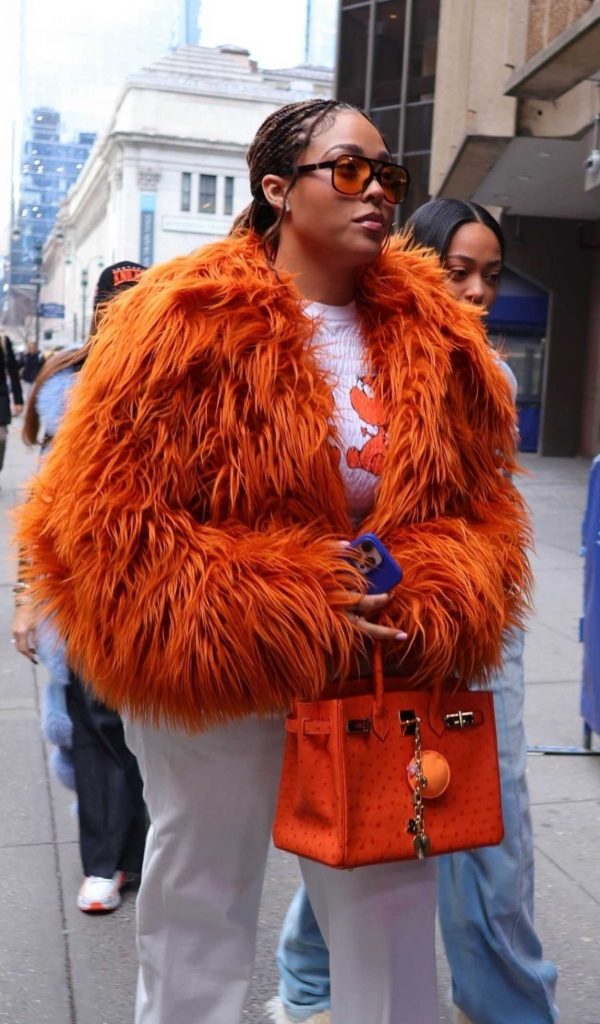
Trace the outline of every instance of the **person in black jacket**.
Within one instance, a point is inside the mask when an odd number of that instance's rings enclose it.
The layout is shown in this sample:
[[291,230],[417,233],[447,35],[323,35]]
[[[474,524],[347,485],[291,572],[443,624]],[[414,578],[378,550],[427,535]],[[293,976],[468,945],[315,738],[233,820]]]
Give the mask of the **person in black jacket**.
[[27,349],[23,357],[21,367],[21,377],[23,394],[26,403],[36,379],[45,362],[44,355],[39,351],[35,341],[28,342]]
[[[3,466],[9,426],[13,415],[19,415],[23,408],[23,398],[17,363],[9,336],[0,335],[0,471]],[[12,412],[10,396],[12,392]]]

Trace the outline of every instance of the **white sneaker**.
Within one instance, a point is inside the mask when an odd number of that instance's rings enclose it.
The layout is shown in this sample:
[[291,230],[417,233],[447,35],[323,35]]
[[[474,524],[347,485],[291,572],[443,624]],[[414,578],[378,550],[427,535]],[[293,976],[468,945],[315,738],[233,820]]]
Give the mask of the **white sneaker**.
[[121,901],[120,890],[126,880],[124,872],[117,871],[112,878],[104,878],[96,876],[89,876],[85,878],[79,891],[77,899],[77,905],[80,910],[91,913],[112,911],[120,905]]
[[304,1018],[290,1016],[283,1004],[280,997],[274,997],[265,1004],[265,1009],[270,1020],[277,1024],[331,1024],[331,1015],[329,1011],[321,1011]]

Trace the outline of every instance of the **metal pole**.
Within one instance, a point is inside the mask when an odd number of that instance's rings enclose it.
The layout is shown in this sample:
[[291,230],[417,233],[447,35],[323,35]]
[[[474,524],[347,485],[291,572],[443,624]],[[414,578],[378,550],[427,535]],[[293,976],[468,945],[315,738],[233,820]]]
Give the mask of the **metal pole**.
[[40,301],[41,287],[43,282],[41,274],[43,259],[41,245],[35,245],[35,255],[34,259],[35,275],[32,282],[35,287],[35,339],[36,349],[39,349],[40,313]]
[[371,0],[369,13],[366,62],[365,77],[365,89],[363,105],[365,112],[370,115],[372,98],[373,84],[374,55],[375,41],[376,9],[376,0]]
[[[413,11],[413,0],[407,0],[405,12],[403,57],[401,83],[400,106],[398,137],[397,159],[399,163],[403,163],[404,159],[407,112],[407,103],[409,76],[409,67],[411,43]],[[402,207],[398,204],[395,208],[395,227],[398,231],[402,222]]]
[[88,281],[88,273],[86,269],[83,269],[81,275],[82,302],[81,309],[81,341],[83,345],[86,339],[85,334],[86,310],[86,293]]
[[38,275],[36,283],[36,296],[35,300],[36,304],[35,315],[35,340],[36,350],[39,350],[40,319],[40,304],[41,282],[38,270]]
[[409,72],[412,27],[413,5],[413,0],[407,0],[405,15],[403,57],[401,83],[399,128],[397,160],[401,163],[404,158],[405,142],[406,120],[406,110],[408,90]]

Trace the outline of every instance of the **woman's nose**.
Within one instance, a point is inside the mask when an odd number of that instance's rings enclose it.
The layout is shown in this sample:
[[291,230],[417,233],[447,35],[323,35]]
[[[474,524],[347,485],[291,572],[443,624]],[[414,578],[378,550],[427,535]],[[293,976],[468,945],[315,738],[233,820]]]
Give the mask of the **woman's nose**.
[[479,275],[473,275],[469,281],[465,293],[465,300],[477,305],[483,305],[485,298],[485,288],[483,280]]
[[364,200],[368,200],[378,205],[384,201],[385,196],[381,185],[375,176],[374,176],[362,192],[361,199]]

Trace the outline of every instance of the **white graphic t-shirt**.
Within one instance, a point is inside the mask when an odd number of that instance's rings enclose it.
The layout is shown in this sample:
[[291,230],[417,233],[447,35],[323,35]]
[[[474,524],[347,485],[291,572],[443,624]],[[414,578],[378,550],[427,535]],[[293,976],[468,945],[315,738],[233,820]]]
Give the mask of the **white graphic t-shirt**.
[[367,364],[365,347],[355,302],[342,306],[331,306],[313,302],[305,307],[304,313],[316,321],[313,344],[319,363],[334,383],[334,398],[336,407],[335,424],[340,444],[339,467],[345,485],[351,517],[355,526],[371,511],[383,463],[386,432],[380,405],[374,394],[374,381]]

